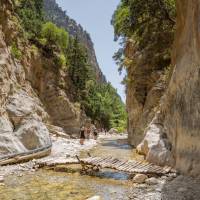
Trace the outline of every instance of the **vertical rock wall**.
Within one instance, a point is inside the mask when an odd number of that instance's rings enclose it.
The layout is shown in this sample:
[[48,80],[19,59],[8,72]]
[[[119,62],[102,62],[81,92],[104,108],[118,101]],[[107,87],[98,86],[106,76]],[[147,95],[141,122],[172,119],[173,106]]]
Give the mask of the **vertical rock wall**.
[[17,22],[13,20],[13,11],[12,2],[8,0],[0,0],[0,159],[21,153],[28,153],[35,150],[43,150],[51,147],[51,143],[48,130],[45,124],[49,118],[47,112],[45,112],[44,107],[31,85],[26,79],[25,67],[12,56],[11,47],[16,34],[18,34],[16,27],[17,27]]
[[177,25],[176,36],[174,45],[173,60],[173,65],[175,66],[169,86],[161,107],[164,118],[164,125],[167,131],[167,135],[172,145],[172,152],[175,158],[175,167],[184,173],[188,173],[192,175],[200,175],[200,0],[177,0]]
[[173,73],[166,91],[160,102],[159,111],[148,127],[145,131],[145,137],[142,142],[137,148],[138,152],[145,154],[148,161],[159,164],[170,164],[176,167],[180,172],[196,176],[200,175],[200,0],[177,0],[177,27],[172,57]]

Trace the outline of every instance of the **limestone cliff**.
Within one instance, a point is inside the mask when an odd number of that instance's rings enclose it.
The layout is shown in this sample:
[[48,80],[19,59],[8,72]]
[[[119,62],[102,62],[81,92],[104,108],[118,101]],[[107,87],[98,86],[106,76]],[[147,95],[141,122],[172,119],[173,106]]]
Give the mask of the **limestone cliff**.
[[26,67],[12,57],[10,45],[12,41],[18,33],[16,30],[17,25],[17,21],[13,20],[13,5],[11,1],[5,0],[1,0],[0,3],[0,86],[0,124],[0,159],[18,153],[27,153],[34,150],[43,150],[51,146],[51,142],[49,136],[49,132],[45,124],[49,120],[49,116],[45,110],[44,106],[28,80],[27,81]]
[[[24,36],[22,29],[19,24],[18,16],[15,14],[13,1],[9,0],[0,0],[0,86],[0,159],[5,158],[12,157],[13,155],[20,154],[32,153],[36,151],[40,151],[51,148],[51,142],[49,134],[52,130],[53,125],[55,125],[62,128],[56,128],[63,134],[77,134],[79,130],[82,115],[80,109],[71,102],[69,92],[71,87],[73,87],[68,77],[68,74],[65,69],[58,68],[52,58],[45,57],[42,51],[29,43]],[[16,54],[20,55],[18,59],[16,59]]]
[[96,77],[99,82],[101,83],[105,83],[106,81],[106,79],[101,70],[97,61],[93,43],[90,36],[88,32],[83,29],[83,27],[74,20],[69,17],[66,13],[66,11],[63,11],[62,8],[60,8],[56,2],[56,0],[44,0],[44,4],[45,16],[47,20],[51,21],[57,25],[57,26],[65,28],[69,34],[73,37],[75,37],[77,36],[82,44],[86,47],[89,59],[90,64],[94,69],[96,73]]
[[[159,164],[169,164],[175,166],[180,172],[196,176],[199,175],[200,169],[200,103],[200,76],[199,72],[200,68],[200,60],[199,43],[200,39],[199,26],[200,1],[177,0],[177,21],[176,34],[172,56],[172,65],[170,68],[168,76],[169,80],[169,85],[165,76],[162,80],[162,75],[158,75],[159,71],[154,70],[152,79],[152,70],[148,71],[148,67],[140,64],[141,59],[144,55],[137,53],[133,45],[128,45],[127,47],[129,54],[133,55],[137,63],[128,69],[128,77],[133,81],[128,82],[127,97],[127,103],[129,114],[129,135],[131,143],[136,145],[141,141],[143,136],[145,136],[142,142],[137,148],[138,152],[145,154],[147,159],[152,162]],[[163,70],[161,73],[166,75]]]
[[164,117],[163,122],[168,138],[172,145],[172,154],[174,155],[176,168],[185,173],[189,173],[192,175],[199,175],[200,169],[200,50],[200,42],[199,18],[200,16],[200,2],[194,0],[190,1],[184,0],[177,0],[177,27],[173,55],[173,62],[174,68],[172,77],[168,88],[162,103],[161,109],[161,113]]
[[159,101],[165,90],[166,86],[166,82],[164,78],[164,69],[156,69],[155,66],[147,63],[145,63],[148,55],[146,53],[142,53],[138,50],[133,40],[129,40],[126,46],[125,54],[128,59],[132,61],[129,65],[127,69],[128,74],[127,91],[127,100],[128,122],[128,126],[129,140],[131,144],[135,146],[140,143],[144,136],[144,131],[153,118],[157,110],[158,105]]

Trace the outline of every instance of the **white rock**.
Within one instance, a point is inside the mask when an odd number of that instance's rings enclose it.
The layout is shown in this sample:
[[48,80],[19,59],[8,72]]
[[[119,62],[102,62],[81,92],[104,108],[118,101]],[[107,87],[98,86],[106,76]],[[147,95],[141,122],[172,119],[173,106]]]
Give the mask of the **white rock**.
[[162,165],[169,164],[173,163],[173,159],[170,150],[170,145],[167,139],[162,137],[165,132],[164,133],[164,128],[160,125],[154,123],[155,118],[149,126],[145,131],[145,136],[142,142],[137,147],[137,152],[141,154],[146,156],[146,160],[150,162],[158,165]]
[[180,187],[179,189],[178,187],[178,192],[183,193],[181,192],[186,192],[188,190],[186,188]]
[[116,129],[112,128],[109,130],[109,134],[118,134],[118,131]]
[[3,183],[4,181],[4,177],[2,176],[0,176],[0,183]]
[[94,196],[92,197],[85,200],[101,200],[101,197],[99,196]]
[[154,177],[152,177],[147,179],[146,178],[145,183],[146,183],[150,185],[155,185],[159,183],[159,180]]
[[140,184],[145,182],[145,181],[148,177],[146,175],[142,174],[137,174],[133,179],[134,184],[135,183],[139,183]]

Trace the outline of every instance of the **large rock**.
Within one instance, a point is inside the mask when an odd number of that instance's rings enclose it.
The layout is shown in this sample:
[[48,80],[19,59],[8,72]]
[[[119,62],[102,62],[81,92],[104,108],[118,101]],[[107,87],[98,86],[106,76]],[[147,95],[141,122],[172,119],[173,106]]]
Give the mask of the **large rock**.
[[165,126],[167,135],[172,145],[172,152],[175,158],[175,165],[181,172],[196,176],[200,174],[200,41],[200,30],[199,26],[200,12],[200,1],[190,0],[192,1],[184,0],[177,0],[177,24],[176,37],[174,45],[173,60],[174,71],[166,94],[161,107],[162,115],[164,115],[164,126]]
[[0,176],[0,183],[3,183],[4,182],[4,178],[1,174]]
[[137,152],[141,154],[145,155],[147,161],[160,165],[173,164],[173,160],[171,152],[171,146],[168,140],[167,140],[165,132],[163,127],[162,124],[155,123],[155,118],[146,130],[144,140],[137,146]]
[[143,174],[139,174],[135,175],[135,177],[133,178],[133,182],[136,183],[140,184],[145,182],[145,180],[149,177],[147,175]]
[[0,158],[7,158],[12,155],[16,155],[20,153],[28,153],[33,151],[31,150],[38,150],[43,149],[43,150],[51,145],[48,128],[47,129],[45,124],[49,118],[47,112],[45,112],[44,107],[31,85],[29,81],[27,81],[25,67],[19,61],[15,60],[11,52],[11,47],[13,40],[17,33],[16,29],[17,23],[12,16],[13,8],[12,1],[8,1],[2,0],[0,8],[0,96],[1,94],[0,103]]
[[128,115],[128,133],[129,141],[132,145],[137,146],[142,140],[144,136],[144,132],[146,128],[153,119],[157,109],[160,100],[165,90],[166,85],[162,78],[163,70],[156,70],[153,65],[148,65],[145,63],[146,55],[144,53],[138,52],[134,42],[130,40],[127,44],[126,49],[126,55],[130,60],[134,60],[133,64],[128,67],[128,79],[130,80],[127,84],[127,96],[126,100]]

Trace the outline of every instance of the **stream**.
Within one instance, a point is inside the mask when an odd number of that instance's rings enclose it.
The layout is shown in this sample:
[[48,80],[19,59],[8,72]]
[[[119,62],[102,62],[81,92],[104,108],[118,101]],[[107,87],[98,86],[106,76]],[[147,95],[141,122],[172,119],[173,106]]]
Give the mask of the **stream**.
[[[0,186],[0,200],[69,200],[83,200],[91,197],[96,195],[100,196],[104,200],[125,200],[129,199],[128,194],[131,187],[131,182],[129,178],[128,174],[116,172],[111,170],[102,170],[94,175],[96,176],[81,175],[79,172],[72,173],[64,172],[56,172],[52,170],[41,169],[41,170],[34,172],[25,172],[21,175],[10,175],[5,178],[5,185]],[[111,156],[123,159],[129,159],[133,158],[142,159],[136,157],[133,149],[128,144],[126,138],[108,138],[106,139],[102,139],[100,143],[96,147],[89,151],[93,156]],[[87,155],[87,152],[81,152],[81,156],[84,157]]]

